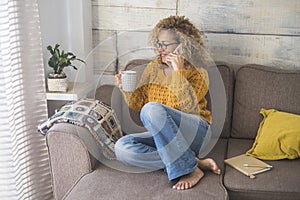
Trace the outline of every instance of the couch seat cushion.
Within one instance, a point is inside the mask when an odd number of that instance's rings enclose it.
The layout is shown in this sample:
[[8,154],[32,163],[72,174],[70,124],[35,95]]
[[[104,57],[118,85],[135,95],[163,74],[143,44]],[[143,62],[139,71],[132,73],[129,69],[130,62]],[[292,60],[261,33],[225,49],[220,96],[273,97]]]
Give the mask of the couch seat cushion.
[[[235,169],[231,167],[226,165],[225,167],[224,184],[228,191],[230,199],[239,199],[248,200],[253,199],[260,200],[270,199],[274,200],[295,199],[299,199],[300,193],[300,179],[298,174],[300,167],[300,158],[295,160],[266,161],[265,162],[273,166],[272,170],[259,174],[257,174],[255,179],[251,179],[239,172]],[[228,148],[228,158],[244,153],[252,147],[254,140],[240,139],[229,139]]]
[[[173,199],[171,200],[180,199],[190,200],[199,199],[211,200],[222,199],[227,199],[227,193],[222,184],[222,176],[215,175],[211,172],[205,172],[205,175],[197,185],[191,189],[184,191],[176,191],[172,189],[172,185],[176,182],[169,182],[166,174],[162,171],[158,171],[146,173],[128,173],[115,170],[108,167],[100,163],[93,172],[86,175],[77,183],[67,195],[65,199],[68,200],[80,200],[88,198],[90,200],[97,200],[101,199],[110,200],[117,200],[154,199]],[[227,140],[220,139],[212,151],[208,156],[215,159],[219,166],[223,171],[223,162],[226,150]]]

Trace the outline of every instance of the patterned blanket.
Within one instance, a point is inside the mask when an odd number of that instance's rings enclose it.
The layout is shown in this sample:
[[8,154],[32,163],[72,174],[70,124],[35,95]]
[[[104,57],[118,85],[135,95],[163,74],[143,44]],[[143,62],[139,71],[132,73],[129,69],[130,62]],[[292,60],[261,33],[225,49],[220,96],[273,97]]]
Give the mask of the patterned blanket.
[[41,133],[45,135],[50,128],[54,123],[64,122],[74,124],[79,126],[86,127],[92,135],[94,139],[98,142],[104,156],[111,160],[115,160],[114,146],[115,142],[121,137],[123,136],[120,125],[119,121],[118,121],[112,108],[99,100],[85,98],[74,102],[71,102],[63,106],[52,116],[44,123],[39,126],[38,128]]

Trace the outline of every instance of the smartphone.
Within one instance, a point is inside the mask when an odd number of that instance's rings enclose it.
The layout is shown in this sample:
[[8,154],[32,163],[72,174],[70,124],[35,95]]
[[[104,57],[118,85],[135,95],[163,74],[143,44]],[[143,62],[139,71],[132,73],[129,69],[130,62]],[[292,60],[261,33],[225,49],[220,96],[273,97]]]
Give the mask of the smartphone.
[[174,53],[179,52],[177,53],[182,54],[182,48],[181,50],[182,44],[181,42],[175,49],[173,52]]

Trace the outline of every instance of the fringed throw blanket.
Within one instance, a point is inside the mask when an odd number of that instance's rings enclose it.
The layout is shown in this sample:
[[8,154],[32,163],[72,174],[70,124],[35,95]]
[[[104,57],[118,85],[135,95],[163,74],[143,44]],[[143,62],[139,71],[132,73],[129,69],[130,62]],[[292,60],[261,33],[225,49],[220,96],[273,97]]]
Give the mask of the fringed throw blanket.
[[112,108],[104,103],[94,99],[86,99],[81,99],[75,102],[71,102],[65,105],[60,109],[44,123],[39,126],[38,129],[42,134],[46,134],[47,130],[55,123],[63,122],[70,123],[87,128],[97,142],[98,142],[104,156],[107,158],[112,160],[115,159],[114,146],[115,142],[121,137],[123,136],[120,125],[119,121],[118,121]]

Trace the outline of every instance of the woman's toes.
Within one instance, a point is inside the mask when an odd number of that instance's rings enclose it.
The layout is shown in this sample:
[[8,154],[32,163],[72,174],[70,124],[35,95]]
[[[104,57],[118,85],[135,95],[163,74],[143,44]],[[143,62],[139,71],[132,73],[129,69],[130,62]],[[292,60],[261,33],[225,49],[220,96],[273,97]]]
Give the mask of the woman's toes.
[[177,190],[181,190],[185,189],[185,187],[183,183],[180,182],[176,184],[173,186],[173,189]]
[[198,168],[196,168],[193,172],[187,175],[181,177],[179,181],[173,187],[173,189],[180,190],[184,190],[189,189],[196,185],[200,180],[203,177],[204,173]]

